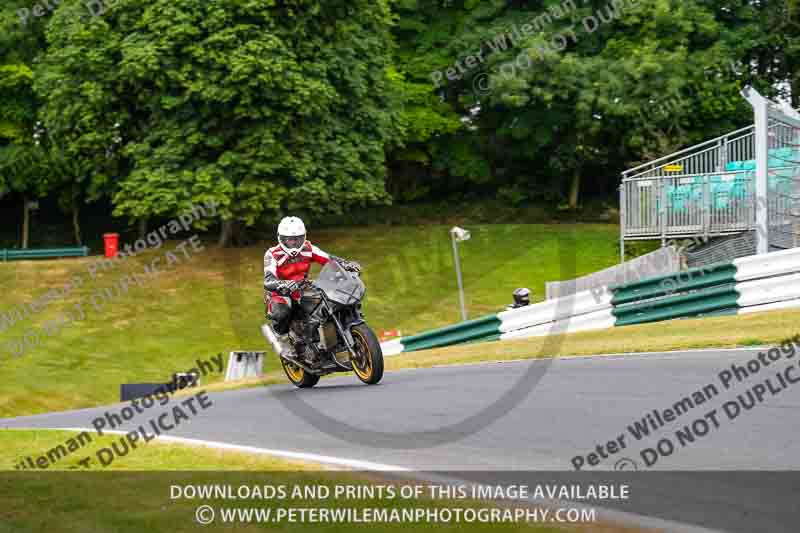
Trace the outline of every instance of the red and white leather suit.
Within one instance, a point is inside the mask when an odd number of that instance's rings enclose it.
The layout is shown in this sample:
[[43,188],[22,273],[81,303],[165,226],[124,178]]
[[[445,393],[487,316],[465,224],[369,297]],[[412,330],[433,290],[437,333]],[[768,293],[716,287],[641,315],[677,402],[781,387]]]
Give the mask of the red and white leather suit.
[[306,279],[313,262],[324,266],[332,259],[340,259],[328,254],[308,241],[306,241],[297,255],[293,257],[288,254],[278,245],[268,249],[264,256],[265,305],[267,305],[267,312],[276,324],[279,333],[283,333],[288,324],[286,324],[292,304],[292,300],[299,301],[301,297],[301,291],[295,291],[289,296],[268,290],[269,285],[274,285],[276,281],[288,280],[299,281]]

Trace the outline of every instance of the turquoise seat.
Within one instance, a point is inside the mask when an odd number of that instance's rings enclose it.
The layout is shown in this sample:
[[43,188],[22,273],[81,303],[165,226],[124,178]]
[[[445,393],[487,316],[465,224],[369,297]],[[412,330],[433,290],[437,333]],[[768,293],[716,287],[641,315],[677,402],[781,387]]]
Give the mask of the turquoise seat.
[[795,172],[793,169],[783,169],[775,171],[768,178],[768,185],[770,189],[780,194],[789,194],[791,191],[791,187]]
[[680,210],[681,207],[680,196],[677,186],[668,185],[666,189],[667,204],[668,208],[673,211]]
[[666,188],[667,204],[672,212],[685,212],[691,199],[693,190],[693,186],[689,184],[687,185],[679,185],[675,186],[669,185]]
[[729,206],[732,195],[731,193],[732,187],[730,184],[719,184],[711,195],[713,200],[712,204],[715,208],[720,209],[724,209]]
[[747,199],[748,195],[748,183],[749,181],[746,176],[742,174],[739,174],[735,176],[731,189],[730,193],[732,198],[738,200],[743,200]]
[[732,193],[733,183],[731,182],[723,181],[723,177],[718,175],[709,176],[709,189],[711,197],[711,204],[713,208],[720,209],[727,208],[730,204]]
[[702,203],[703,199],[703,193],[704,179],[702,176],[698,176],[694,178],[691,187],[691,201],[698,203]]
[[[715,206],[720,207],[727,206],[727,198],[740,200],[744,200],[753,194],[754,187],[752,183],[755,178],[756,161],[754,160],[730,161],[725,166],[726,171],[732,172],[739,171],[748,171],[736,176],[731,185],[727,187],[712,179],[712,194]],[[768,186],[771,191],[776,191],[781,194],[791,194],[793,180],[800,177],[800,172],[792,168],[783,168],[771,172],[768,178]],[[769,149],[768,168],[775,168],[791,166],[796,164],[800,166],[800,150],[790,147]]]
[[790,146],[778,149],[773,149],[769,151],[769,166],[787,166],[792,165],[794,161],[798,161],[794,150]]

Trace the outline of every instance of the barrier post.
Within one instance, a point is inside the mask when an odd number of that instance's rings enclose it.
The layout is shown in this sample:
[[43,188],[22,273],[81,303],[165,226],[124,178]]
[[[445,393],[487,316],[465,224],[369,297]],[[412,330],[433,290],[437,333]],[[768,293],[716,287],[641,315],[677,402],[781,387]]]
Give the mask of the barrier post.
[[741,93],[753,109],[755,130],[755,153],[756,171],[755,204],[756,218],[755,223],[756,255],[769,253],[768,216],[768,144],[769,124],[768,101],[752,87],[745,87]]

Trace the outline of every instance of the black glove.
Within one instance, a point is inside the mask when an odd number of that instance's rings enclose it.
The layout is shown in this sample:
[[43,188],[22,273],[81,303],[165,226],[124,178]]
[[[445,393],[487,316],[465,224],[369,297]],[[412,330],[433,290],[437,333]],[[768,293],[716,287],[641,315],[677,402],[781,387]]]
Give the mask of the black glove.
[[291,280],[285,280],[280,283],[277,288],[276,292],[285,295],[290,295],[296,291],[300,290],[301,286],[297,281]]

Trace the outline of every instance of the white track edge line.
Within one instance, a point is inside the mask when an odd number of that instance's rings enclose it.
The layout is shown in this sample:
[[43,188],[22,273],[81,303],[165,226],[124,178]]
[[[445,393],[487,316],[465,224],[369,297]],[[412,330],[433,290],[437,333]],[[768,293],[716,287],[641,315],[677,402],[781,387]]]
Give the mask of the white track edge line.
[[[264,448],[191,438],[160,435],[153,440],[224,450],[272,456],[337,466],[375,471],[391,471],[402,472],[411,470],[403,467],[370,462],[361,460],[341,458],[311,453]],[[84,428],[67,427],[63,428],[31,428],[35,429],[42,429],[87,432],[95,432],[94,428]],[[106,430],[104,434],[126,435],[131,432],[118,430]]]

